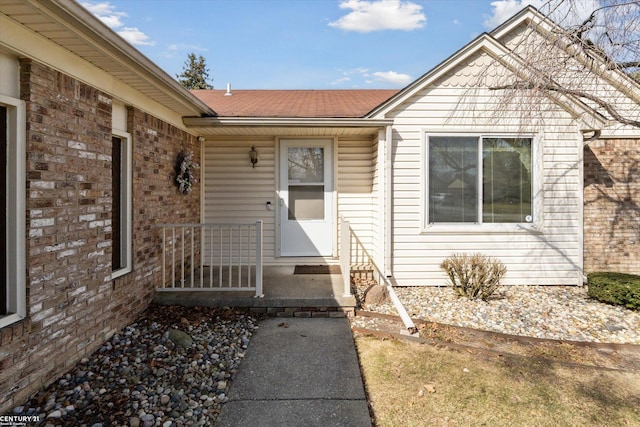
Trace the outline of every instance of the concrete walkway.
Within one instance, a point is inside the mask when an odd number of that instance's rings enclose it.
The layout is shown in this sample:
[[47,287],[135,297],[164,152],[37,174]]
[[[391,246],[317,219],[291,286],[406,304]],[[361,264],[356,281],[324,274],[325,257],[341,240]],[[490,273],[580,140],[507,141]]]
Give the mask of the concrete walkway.
[[229,390],[229,401],[224,405],[216,423],[216,427],[231,426],[347,426],[351,427],[372,426],[354,344],[348,320],[344,318],[272,318],[263,321],[250,342],[246,356]]

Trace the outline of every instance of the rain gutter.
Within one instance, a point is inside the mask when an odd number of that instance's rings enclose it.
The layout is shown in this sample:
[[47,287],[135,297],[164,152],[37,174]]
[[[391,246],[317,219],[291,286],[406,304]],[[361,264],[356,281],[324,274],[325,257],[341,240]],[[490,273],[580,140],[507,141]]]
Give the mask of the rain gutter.
[[199,114],[208,115],[215,114],[215,111],[182,86],[168,74],[138,50],[125,41],[116,33],[102,22],[96,18],[78,3],[66,0],[49,0],[45,2],[37,0],[25,0],[30,4],[59,23],[72,27],[77,35],[87,41],[91,42],[101,54],[131,69],[141,78],[150,81],[186,108]]
[[348,118],[320,118],[274,117],[183,117],[183,123],[188,127],[227,126],[280,126],[295,127],[299,126],[310,127],[351,127],[355,128],[370,127],[384,127],[392,124],[394,120],[386,119],[370,119]]

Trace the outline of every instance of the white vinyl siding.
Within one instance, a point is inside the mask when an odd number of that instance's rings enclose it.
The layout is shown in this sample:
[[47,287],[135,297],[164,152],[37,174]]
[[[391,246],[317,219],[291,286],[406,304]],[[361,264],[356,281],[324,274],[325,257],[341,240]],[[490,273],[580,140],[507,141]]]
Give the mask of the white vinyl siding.
[[[507,273],[502,284],[555,285],[575,285],[581,283],[582,276],[581,231],[581,137],[573,120],[568,114],[553,104],[546,105],[549,115],[546,127],[535,123],[528,127],[520,121],[517,112],[504,112],[498,121],[493,110],[498,105],[487,90],[469,90],[465,86],[472,80],[471,75],[481,69],[483,57],[477,56],[468,61],[466,67],[458,67],[434,85],[418,92],[391,113],[394,119],[393,164],[393,248],[393,281],[400,286],[440,286],[446,284],[446,277],[439,267],[440,263],[454,252],[479,252],[497,258],[507,265]],[[536,135],[539,152],[533,166],[533,173],[539,175],[539,186],[534,198],[536,213],[536,228],[520,227],[514,224],[503,227],[499,224],[487,224],[488,229],[466,225],[460,228],[451,227],[423,229],[424,197],[423,186],[426,182],[423,137],[431,132],[436,133],[524,135]]]
[[[597,70],[598,66],[588,59],[579,62],[576,55],[569,55],[558,46],[555,37],[541,36],[524,24],[502,35],[499,41],[522,57],[534,62],[548,58],[553,58],[548,66],[553,75],[554,81],[562,86],[594,95],[613,106],[621,116],[634,120],[640,120],[640,110],[638,106],[637,82],[617,71],[611,71],[606,73],[590,72],[588,70]],[[610,113],[600,106],[585,98],[579,99],[604,117],[611,119]],[[577,78],[574,70],[579,70]],[[636,102],[632,99],[635,93]],[[623,125],[618,128],[624,129]]]
[[373,257],[373,246],[374,214],[373,205],[374,201],[373,186],[373,156],[371,139],[340,139],[338,143],[338,163],[337,167],[338,179],[337,185],[338,197],[338,215],[349,221],[352,229],[369,254]]
[[[277,191],[277,163],[276,137],[231,137],[205,141],[203,147],[202,173],[203,187],[203,221],[207,223],[252,223],[259,219],[263,221],[263,251],[266,264],[288,264],[290,259],[278,257],[277,214],[279,210]],[[336,172],[337,214],[350,221],[351,226],[368,250],[372,253],[374,220],[373,195],[373,159],[376,155],[371,138],[355,137],[345,137],[337,141]],[[250,147],[254,145],[259,156],[259,161],[253,169],[249,157]],[[267,210],[266,201],[272,202],[273,210]]]
[[[203,186],[203,222],[208,223],[240,224],[253,223],[258,220],[263,220],[263,248],[266,262],[272,262],[275,256],[276,229],[275,216],[277,199],[276,194],[276,155],[274,137],[254,138],[249,139],[232,138],[205,142],[203,148],[203,168],[202,172]],[[260,159],[253,168],[248,154],[254,145]],[[267,202],[271,202],[272,210],[267,210]]]

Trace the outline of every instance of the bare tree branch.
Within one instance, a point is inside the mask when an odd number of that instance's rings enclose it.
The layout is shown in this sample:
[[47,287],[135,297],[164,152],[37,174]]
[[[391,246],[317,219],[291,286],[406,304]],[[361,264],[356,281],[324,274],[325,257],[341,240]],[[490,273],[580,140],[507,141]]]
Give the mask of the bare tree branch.
[[599,97],[591,93],[583,91],[571,89],[551,84],[540,87],[535,86],[534,84],[522,81],[512,84],[503,86],[491,87],[490,90],[500,90],[513,89],[517,90],[532,89],[543,90],[586,99],[595,103],[600,107],[606,110],[614,120],[622,124],[638,127],[640,127],[640,121],[629,119],[620,114],[614,106],[609,103],[605,102]]
[[[520,114],[519,122],[533,124],[544,122],[548,114],[548,104],[542,100],[552,94],[561,94],[578,100],[607,120],[627,126],[640,128],[640,90],[638,85],[640,64],[640,1],[618,0],[602,0],[590,2],[583,0],[548,0],[539,10],[553,22],[535,19],[518,34],[504,41],[510,52],[507,58],[496,58],[493,65],[485,68],[482,73],[469,87],[469,100],[479,88],[489,88],[496,97],[493,113],[497,118]],[[518,65],[516,72],[511,71],[502,64],[513,58]],[[585,9],[590,4],[593,9]]]
[[640,61],[631,61],[629,62],[624,62],[616,63],[615,66],[610,66],[609,70],[610,69],[615,69],[616,67],[621,69],[634,68],[640,68]]

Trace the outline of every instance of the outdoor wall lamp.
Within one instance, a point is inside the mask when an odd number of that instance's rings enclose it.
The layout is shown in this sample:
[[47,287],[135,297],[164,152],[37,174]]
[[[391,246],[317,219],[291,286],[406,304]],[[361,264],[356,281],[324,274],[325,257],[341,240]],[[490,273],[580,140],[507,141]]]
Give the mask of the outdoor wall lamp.
[[255,168],[255,166],[258,162],[258,154],[255,148],[255,146],[252,146],[251,149],[250,153],[249,151],[250,160],[252,164],[253,168]]

